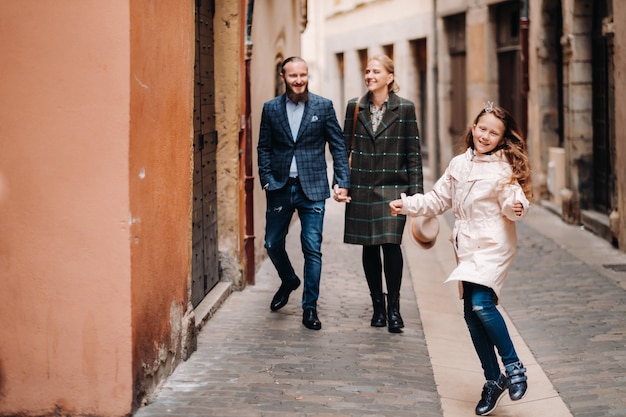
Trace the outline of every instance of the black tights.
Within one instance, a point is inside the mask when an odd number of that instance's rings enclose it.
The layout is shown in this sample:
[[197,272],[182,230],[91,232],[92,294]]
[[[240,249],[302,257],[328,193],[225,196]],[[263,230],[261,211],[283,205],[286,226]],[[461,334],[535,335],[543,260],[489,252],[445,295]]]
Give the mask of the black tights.
[[402,278],[403,258],[400,244],[389,244],[363,246],[362,257],[362,261],[365,275],[371,294],[382,294],[382,279],[383,263],[381,259],[381,246],[382,250],[384,263],[384,271],[388,294],[397,298],[399,294]]

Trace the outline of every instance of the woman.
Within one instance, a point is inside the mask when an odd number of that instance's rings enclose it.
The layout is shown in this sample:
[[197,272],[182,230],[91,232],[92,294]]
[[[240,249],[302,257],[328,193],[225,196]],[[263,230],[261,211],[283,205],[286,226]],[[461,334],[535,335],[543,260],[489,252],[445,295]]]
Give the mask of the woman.
[[[344,127],[346,146],[351,155],[351,175],[350,204],[346,205],[344,243],[363,245],[362,262],[373,305],[372,326],[381,327],[388,325],[388,332],[400,333],[404,325],[400,312],[399,302],[403,265],[403,259],[400,245],[405,225],[405,216],[394,217],[389,214],[388,203],[402,193],[412,194],[423,192],[423,179],[418,128],[414,103],[395,94],[400,89],[395,81],[393,61],[389,57],[382,55],[371,58],[368,62],[364,77],[368,93],[359,99],[353,99],[348,102]],[[386,309],[382,283],[383,270],[387,288],[387,307]]]
[[[515,223],[527,213],[532,195],[530,169],[525,140],[517,124],[509,112],[488,102],[475,119],[465,137],[466,151],[452,159],[444,174],[429,193],[404,196],[390,203],[391,215],[430,216],[439,215],[450,209],[454,211],[455,222],[451,238],[458,264],[446,281],[459,281],[464,307],[464,316],[475,349],[481,363],[486,381],[479,401],[475,409],[476,415],[489,415],[507,390],[512,401],[523,399],[527,389],[526,369],[517,354],[504,320],[496,307],[504,283],[517,251],[517,239]],[[497,351],[506,374],[502,373],[495,351]]]

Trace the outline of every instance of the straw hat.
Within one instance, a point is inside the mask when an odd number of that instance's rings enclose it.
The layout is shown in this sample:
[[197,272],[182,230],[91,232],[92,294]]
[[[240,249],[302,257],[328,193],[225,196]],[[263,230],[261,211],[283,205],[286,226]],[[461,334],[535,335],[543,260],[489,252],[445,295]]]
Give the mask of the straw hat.
[[428,249],[434,246],[439,230],[439,221],[437,217],[429,217],[419,216],[417,217],[412,217],[410,226],[411,228],[411,237],[418,245],[424,249]]

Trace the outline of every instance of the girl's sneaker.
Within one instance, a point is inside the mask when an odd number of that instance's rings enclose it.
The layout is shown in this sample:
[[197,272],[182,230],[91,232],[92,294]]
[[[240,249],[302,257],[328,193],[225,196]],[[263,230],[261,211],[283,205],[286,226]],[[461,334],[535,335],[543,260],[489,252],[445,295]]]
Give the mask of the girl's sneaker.
[[518,362],[511,364],[505,366],[509,389],[509,396],[511,400],[516,401],[521,399],[525,396],[527,389],[527,376],[525,375],[526,369],[521,362]]
[[490,414],[497,406],[508,386],[508,381],[506,377],[501,374],[496,381],[490,380],[486,382],[483,388],[481,399],[478,403],[475,410],[476,415],[484,416]]

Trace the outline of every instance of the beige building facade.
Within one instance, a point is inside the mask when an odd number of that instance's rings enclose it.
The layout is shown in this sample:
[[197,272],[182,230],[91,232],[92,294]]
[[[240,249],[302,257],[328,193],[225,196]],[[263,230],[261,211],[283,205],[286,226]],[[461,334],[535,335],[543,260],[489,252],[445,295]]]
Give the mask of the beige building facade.
[[315,57],[313,69],[319,91],[333,99],[341,117],[347,100],[363,93],[362,67],[367,58],[383,52],[395,60],[397,78],[401,87],[400,94],[416,102],[424,151],[425,174],[435,180],[452,157],[460,151],[460,138],[485,102],[492,101],[508,109],[526,132],[533,171],[535,203],[545,205],[566,222],[581,225],[626,251],[625,192],[626,170],[617,169],[625,163],[626,143],[621,125],[626,87],[623,73],[625,33],[617,22],[623,22],[625,4],[613,0],[323,0],[310,7],[312,25],[303,38],[303,52]]
[[333,101],[340,123],[343,124],[347,101],[366,92],[363,76],[367,58],[377,54],[386,54],[394,60],[396,72],[396,80],[400,87],[398,94],[413,101],[416,106],[418,123],[423,141],[422,146],[425,174],[436,169],[435,164],[438,143],[434,140],[436,136],[436,91],[434,82],[436,75],[436,57],[433,45],[433,2],[429,0],[402,0],[398,1],[354,0],[339,1],[324,0],[309,3],[310,30],[305,31],[302,42],[304,58],[309,61],[311,76],[311,89]]

